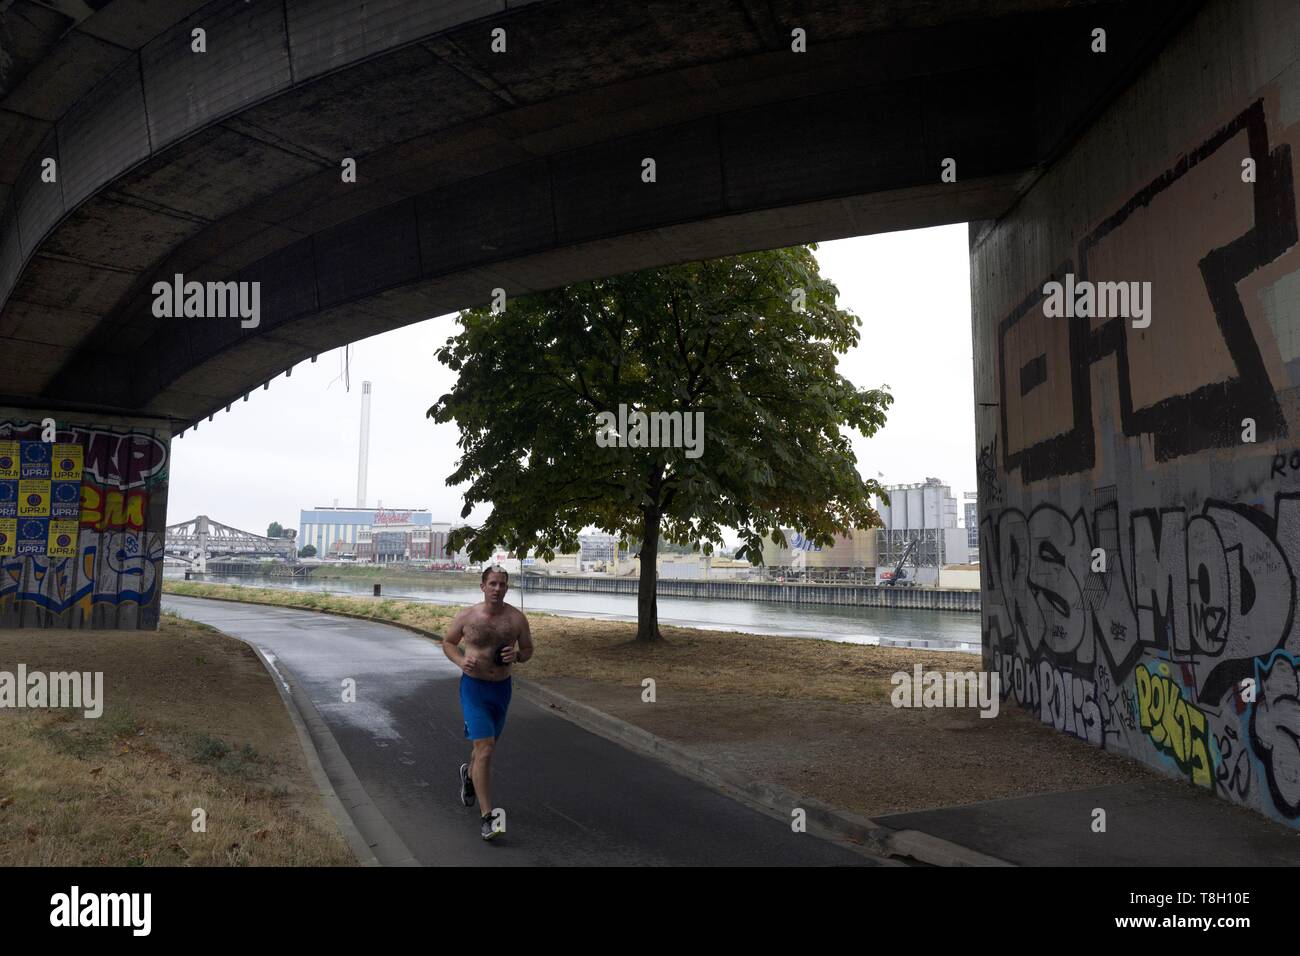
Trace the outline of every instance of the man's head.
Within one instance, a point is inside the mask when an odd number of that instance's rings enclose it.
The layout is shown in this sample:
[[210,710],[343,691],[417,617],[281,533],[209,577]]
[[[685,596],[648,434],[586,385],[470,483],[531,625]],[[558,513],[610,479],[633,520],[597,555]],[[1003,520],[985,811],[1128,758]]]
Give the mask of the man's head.
[[485,596],[485,601],[490,605],[498,605],[503,603],[505,595],[508,589],[508,572],[499,566],[493,565],[484,570],[481,577],[481,589]]

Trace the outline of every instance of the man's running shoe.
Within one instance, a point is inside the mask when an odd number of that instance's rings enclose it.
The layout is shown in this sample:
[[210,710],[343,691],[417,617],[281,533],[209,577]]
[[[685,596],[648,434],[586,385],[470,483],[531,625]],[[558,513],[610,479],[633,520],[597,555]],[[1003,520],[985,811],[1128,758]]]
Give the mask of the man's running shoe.
[[469,773],[469,767],[467,763],[463,763],[460,767],[459,771],[460,781],[460,799],[463,805],[467,807],[473,805],[476,797],[474,786]]
[[499,829],[496,827],[493,815],[490,813],[482,816],[481,821],[481,831],[482,839],[486,841],[494,839],[505,832],[504,825]]

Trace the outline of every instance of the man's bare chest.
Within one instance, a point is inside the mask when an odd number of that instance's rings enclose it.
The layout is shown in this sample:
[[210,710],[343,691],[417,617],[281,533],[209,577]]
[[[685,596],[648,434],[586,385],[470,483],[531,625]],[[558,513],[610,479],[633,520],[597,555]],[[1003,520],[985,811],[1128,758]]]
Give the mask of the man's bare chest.
[[494,648],[502,642],[512,642],[516,635],[515,622],[508,616],[502,615],[496,618],[484,616],[477,617],[466,623],[464,629],[465,638],[470,644],[483,649]]

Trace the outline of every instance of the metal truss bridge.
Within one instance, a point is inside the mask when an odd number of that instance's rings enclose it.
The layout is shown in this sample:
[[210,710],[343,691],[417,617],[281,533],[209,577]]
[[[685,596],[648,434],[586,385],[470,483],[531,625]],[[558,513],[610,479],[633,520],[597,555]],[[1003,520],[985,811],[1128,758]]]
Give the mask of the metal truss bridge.
[[291,562],[297,561],[297,544],[295,539],[264,537],[219,523],[204,515],[165,528],[165,557],[171,561],[188,565],[191,570],[206,571],[207,562],[212,559],[243,557],[257,558],[274,557]]

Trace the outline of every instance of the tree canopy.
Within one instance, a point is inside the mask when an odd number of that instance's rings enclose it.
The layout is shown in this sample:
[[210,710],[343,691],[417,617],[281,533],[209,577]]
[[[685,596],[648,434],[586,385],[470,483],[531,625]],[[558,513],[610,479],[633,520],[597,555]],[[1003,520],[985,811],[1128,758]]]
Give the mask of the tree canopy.
[[[640,637],[652,640],[658,634],[653,592],[655,555],[660,538],[679,543],[701,542],[706,552],[723,543],[724,527],[740,534],[736,557],[760,561],[763,537],[785,541],[781,528],[794,528],[819,544],[830,545],[836,533],[880,524],[869,498],[881,488],[860,476],[845,427],[869,436],[882,426],[892,398],[885,388],[859,389],[837,372],[837,356],[858,344],[860,319],[836,305],[836,287],[819,274],[813,246],[800,246],[642,271],[511,299],[499,314],[485,307],[461,313],[462,330],[437,351],[437,359],[458,373],[457,383],[427,411],[435,421],[457,423],[462,455],[447,484],[468,483],[462,518],[483,502],[493,507],[483,525],[458,528],[449,542],[481,561],[500,544],[522,557],[530,547],[546,558],[578,548],[578,533],[588,526],[642,541]],[[621,424],[639,413],[679,413],[682,424],[703,423],[700,447],[645,447],[646,433]]]

